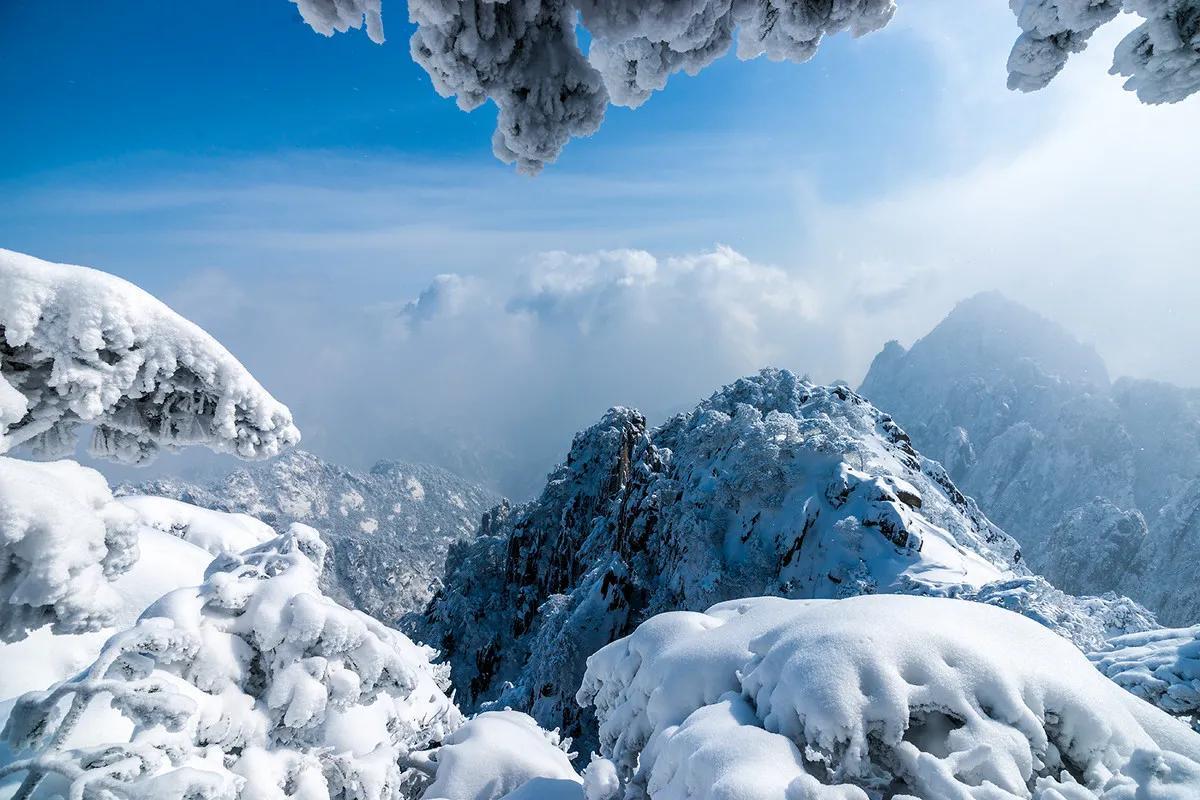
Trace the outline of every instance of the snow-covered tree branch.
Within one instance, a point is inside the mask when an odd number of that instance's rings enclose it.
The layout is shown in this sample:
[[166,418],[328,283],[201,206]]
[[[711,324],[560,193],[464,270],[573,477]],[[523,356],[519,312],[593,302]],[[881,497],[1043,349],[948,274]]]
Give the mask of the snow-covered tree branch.
[[[80,674],[17,701],[3,735],[24,756],[3,769],[27,773],[23,791],[29,794],[40,781],[57,782],[70,797],[164,798],[169,797],[224,798],[312,797],[375,800],[397,797],[410,782],[420,786],[430,777],[418,758],[409,766],[404,757],[439,741],[462,722],[458,711],[443,692],[447,669],[429,664],[431,652],[363,614],[340,606],[320,594],[316,583],[325,547],[313,529],[295,523],[287,533],[237,555],[222,555],[211,564],[204,585],[173,591],[146,610],[135,627],[111,638],[96,661]],[[105,705],[119,712],[126,722],[114,721]]]
[[54,457],[72,453],[81,427],[93,426],[92,454],[134,465],[152,460],[161,448],[172,449],[197,444],[244,458],[269,458],[300,439],[288,408],[274,399],[233,356],[212,337],[140,289],[116,277],[84,267],[56,264],[0,249],[0,454],[23,444],[39,456]]
[[[883,28],[897,11],[892,0],[460,0],[408,0],[409,17],[418,26],[410,43],[413,58],[431,77],[436,90],[469,112],[491,99],[500,111],[492,145],[495,156],[533,174],[555,159],[570,140],[597,131],[609,103],[635,108],[665,86],[670,76],[681,71],[694,75],[728,53],[736,41],[737,57],[804,63],[814,56],[825,36],[847,30],[857,36]],[[1126,10],[1146,19],[1116,49],[1112,73],[1127,77],[1126,86],[1147,103],[1178,102],[1200,89],[1200,0],[1009,0],[1022,31],[1008,60],[1009,88],[1030,91],[1045,87],[1062,69],[1071,53],[1082,51],[1095,30]],[[365,26],[372,41],[383,42],[381,0],[292,0],[309,26],[325,35]],[[579,45],[578,25],[592,38],[586,55]]]

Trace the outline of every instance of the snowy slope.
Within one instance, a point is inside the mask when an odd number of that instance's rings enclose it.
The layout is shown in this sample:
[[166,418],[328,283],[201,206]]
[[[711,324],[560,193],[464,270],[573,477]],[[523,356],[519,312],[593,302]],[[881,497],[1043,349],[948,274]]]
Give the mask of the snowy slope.
[[406,613],[421,610],[431,594],[430,583],[440,576],[449,543],[474,532],[481,515],[500,498],[489,491],[436,467],[383,461],[367,473],[356,472],[325,461],[306,451],[292,451],[271,462],[244,466],[215,483],[201,485],[172,478],[118,487],[117,494],[167,497],[219,511],[246,513],[280,530],[295,520],[316,527],[330,547],[321,581],[322,589],[343,604],[357,608],[385,622],[394,622]]
[[630,631],[650,614],[677,609],[699,610],[721,600],[766,594],[798,598],[835,598],[882,591],[980,599],[1033,617],[1084,646],[1096,647],[1111,633],[1147,628],[1152,622],[1135,604],[1115,598],[1084,600],[1067,596],[1025,571],[1016,545],[955,488],[941,467],[913,450],[907,435],[887,416],[846,388],[814,386],[785,371],[768,370],[723,388],[694,409],[651,431],[638,412],[617,408],[575,438],[567,461],[553,473],[539,499],[517,508],[501,506],[486,516],[478,538],[451,548],[444,588],[429,606],[426,640],[438,644],[450,662],[458,699],[470,708],[486,704],[528,711],[542,724],[589,741],[590,720],[572,701],[588,654]]
[[1200,392],[1159,383],[1121,379],[1111,384],[1101,359],[1058,326],[997,294],[982,294],[960,303],[942,323],[908,350],[892,341],[878,354],[859,391],[904,426],[918,448],[947,467],[955,482],[1020,542],[1032,567],[1071,591],[1091,593],[1115,590],[1148,604],[1167,622],[1186,624],[1200,618],[1200,567],[1190,555],[1200,543]]

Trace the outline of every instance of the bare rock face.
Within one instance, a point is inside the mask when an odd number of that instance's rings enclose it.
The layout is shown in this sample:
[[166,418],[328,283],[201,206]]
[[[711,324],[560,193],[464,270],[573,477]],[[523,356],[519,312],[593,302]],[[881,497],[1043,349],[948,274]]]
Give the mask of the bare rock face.
[[1067,590],[1084,593],[1120,591],[1152,607],[1166,623],[1187,625],[1200,617],[1200,564],[1191,556],[1200,540],[1200,494],[1193,488],[1200,479],[1200,392],[1157,382],[1122,378],[1111,383],[1100,357],[1055,324],[997,294],[983,294],[961,302],[945,320],[908,350],[891,341],[876,357],[859,391],[906,427],[918,447],[944,464],[957,484],[1020,543],[1031,567]]
[[1112,633],[1149,628],[1153,619],[1135,604],[1117,597],[1082,600],[1066,595],[1025,570],[1018,546],[957,489],[943,468],[914,450],[907,434],[889,417],[844,386],[815,386],[786,371],[767,370],[725,387],[693,409],[652,430],[639,412],[617,407],[574,439],[568,459],[553,472],[537,500],[514,508],[503,504],[485,516],[478,537],[451,547],[444,586],[428,607],[425,636],[449,661],[458,699],[468,709],[510,707],[529,712],[543,725],[586,740],[595,725],[573,699],[589,655],[654,614],[675,609],[699,610],[726,599],[767,594],[795,598],[835,598],[886,592],[961,597],[1009,607],[1034,618],[1083,645],[1096,646]]

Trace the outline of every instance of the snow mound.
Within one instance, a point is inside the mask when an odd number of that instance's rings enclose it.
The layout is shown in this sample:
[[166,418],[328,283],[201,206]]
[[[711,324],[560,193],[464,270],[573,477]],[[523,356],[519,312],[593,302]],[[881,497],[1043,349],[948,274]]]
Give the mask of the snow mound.
[[1200,729],[1200,626],[1181,629],[1158,629],[1115,637],[1107,642],[1105,646],[1088,656],[1100,671],[1125,689]]
[[446,671],[429,663],[432,652],[363,614],[343,608],[318,593],[317,575],[325,547],[313,529],[295,523],[286,534],[236,555],[225,554],[212,561],[202,586],[170,592],[148,608],[135,626],[112,637],[92,666],[44,691],[28,693],[16,702],[3,733],[17,756],[0,773],[25,772],[27,785],[45,781],[44,790],[82,797],[96,791],[119,797],[272,798],[283,796],[376,799],[389,798],[422,779],[400,766],[405,755],[439,740],[460,722],[460,715],[443,692]]
[[299,441],[299,434],[286,407],[270,396],[240,363],[212,337],[140,289],[116,277],[84,267],[55,264],[7,250],[0,250],[0,453],[25,444],[38,456],[54,457],[73,452],[80,425],[93,425],[91,452],[98,456],[136,465],[152,460],[160,448],[172,449],[197,444],[245,458],[266,458]]
[[511,711],[484,712],[469,720],[446,738],[436,753],[436,777],[422,796],[422,800],[498,800],[502,797],[514,797],[517,791],[545,800],[584,800],[582,781],[573,768],[565,748],[571,740],[560,740],[556,733],[543,731],[529,715]]
[[916,797],[973,800],[1112,800],[1137,797],[1184,798],[1200,794],[1200,735],[1102,677],[1075,647],[1027,618],[982,604],[943,599],[880,595],[833,601],[756,598],[721,603],[704,613],[670,612],[653,618],[591,657],[577,700],[596,707],[602,754],[612,759],[626,785],[625,798],[808,798],[812,800],[863,800]]
[[49,624],[55,633],[83,633],[111,625],[122,601],[110,582],[129,569],[138,557],[135,512],[114,501],[105,479],[97,472],[70,461],[35,463],[0,457],[0,641],[11,641],[25,637],[28,631]]

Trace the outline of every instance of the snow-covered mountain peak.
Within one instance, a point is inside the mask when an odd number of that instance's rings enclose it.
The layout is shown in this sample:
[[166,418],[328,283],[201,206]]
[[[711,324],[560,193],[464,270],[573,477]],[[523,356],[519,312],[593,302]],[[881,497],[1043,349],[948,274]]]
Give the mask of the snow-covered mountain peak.
[[861,391],[874,400],[876,387],[872,377],[893,376],[900,370],[912,374],[911,380],[926,380],[929,366],[951,367],[957,377],[969,376],[990,383],[1007,380],[1034,385],[1050,381],[1102,388],[1109,386],[1107,367],[1093,348],[1079,341],[1058,324],[995,291],[974,295],[962,301],[928,334],[906,351],[898,342],[888,342],[873,363]]
[[1117,590],[1145,603],[1171,623],[1190,624],[1200,612],[1200,591],[1193,559],[1181,555],[1194,549],[1200,528],[1200,392],[1151,381],[1120,378],[1110,384],[1100,357],[1057,325],[994,292],[967,299],[908,351],[891,342],[878,354],[859,391],[903,425],[919,449],[945,466],[959,486],[1020,542],[1032,568],[1060,586],[1091,594]]
[[670,609],[701,609],[721,600],[762,594],[798,598],[837,598],[885,591],[981,599],[1028,614],[1078,641],[1095,644],[1114,631],[1145,628],[1150,618],[1130,604],[1111,598],[1085,606],[1025,572],[1017,545],[957,490],[941,466],[921,456],[895,421],[845,386],[816,386],[785,370],[766,370],[728,385],[692,409],[651,430],[639,413],[618,407],[575,437],[568,459],[553,472],[538,499],[517,507],[501,506],[488,515],[477,539],[456,544],[448,555],[446,585],[429,607],[430,637],[450,660],[458,697],[470,707],[511,707],[528,711],[543,724],[586,737],[591,726],[572,698],[588,655],[653,614]]

